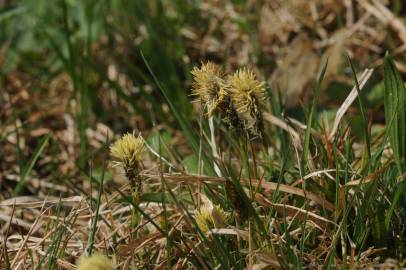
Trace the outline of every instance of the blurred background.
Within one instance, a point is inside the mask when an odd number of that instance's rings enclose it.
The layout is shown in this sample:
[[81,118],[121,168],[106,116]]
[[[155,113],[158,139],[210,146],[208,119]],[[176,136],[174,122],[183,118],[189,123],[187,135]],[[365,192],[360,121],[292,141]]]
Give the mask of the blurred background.
[[[335,112],[353,86],[353,78],[349,63],[349,57],[360,74],[366,67],[376,69],[364,92],[371,120],[383,124],[382,71],[380,67],[383,57],[387,51],[392,54],[400,71],[405,74],[406,29],[405,25],[406,3],[401,0],[386,1],[372,0],[289,0],[258,1],[246,0],[223,1],[149,0],[85,0],[35,0],[8,1],[0,0],[0,180],[1,199],[10,197],[20,176],[41,148],[41,156],[32,163],[32,171],[21,194],[42,194],[52,192],[73,193],[78,187],[74,185],[93,163],[93,176],[97,179],[105,152],[103,145],[115,135],[133,131],[142,132],[152,145],[157,145],[157,134],[150,129],[156,124],[163,138],[176,143],[177,151],[182,152],[185,139],[168,105],[168,99],[190,125],[197,127],[198,111],[190,101],[190,69],[201,62],[212,60],[231,72],[240,67],[247,66],[254,68],[285,106],[286,114],[303,119],[302,106],[311,99],[315,82],[322,67],[328,59],[328,68],[322,91],[319,109],[328,113]],[[45,146],[42,141],[48,134],[51,138]]]

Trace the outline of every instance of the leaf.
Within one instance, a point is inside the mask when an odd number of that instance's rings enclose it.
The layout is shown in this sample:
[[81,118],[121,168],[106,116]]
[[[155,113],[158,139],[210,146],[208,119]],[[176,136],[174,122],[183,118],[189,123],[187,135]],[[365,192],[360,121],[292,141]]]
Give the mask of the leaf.
[[[200,150],[198,141],[199,141],[194,133],[192,128],[188,121],[186,121],[185,115],[175,106],[175,102],[170,97],[167,90],[163,87],[154,73],[151,68],[143,53],[141,51],[141,56],[146,66],[156,85],[163,95],[167,102],[171,111],[175,117],[178,121],[180,126],[190,145],[196,154],[198,155]],[[214,175],[214,170],[212,166],[212,163],[206,155],[202,155],[205,165],[205,173],[210,175]]]
[[189,174],[196,174],[199,172],[198,163],[198,158],[195,156],[197,155],[188,155],[190,156],[186,156],[182,161],[182,163],[186,170]]
[[394,156],[399,172],[403,171],[405,167],[406,135],[406,94],[403,81],[402,81],[399,73],[395,66],[393,61],[390,56],[386,56],[384,66],[384,100],[385,118],[387,129],[387,133]]
[[150,133],[150,134],[147,139],[147,141],[149,145],[156,153],[160,153],[163,157],[167,158],[169,157],[166,146],[164,145],[170,145],[172,140],[172,137],[170,133],[166,131],[161,132],[161,133],[155,130]]
[[22,190],[23,189],[26,177],[30,174],[35,164],[45,147],[50,137],[50,135],[48,135],[44,137],[36,148],[33,155],[32,156],[28,163],[24,168],[21,174],[20,179],[14,191],[13,196],[17,196]]
[[315,90],[311,108],[310,113],[308,118],[307,127],[305,133],[304,143],[301,162],[301,172],[306,175],[306,169],[305,164],[307,163],[308,159],[311,130],[312,129],[313,119],[316,112],[317,103],[319,96],[321,85],[325,75],[328,63],[328,61],[326,61],[319,76]]
[[23,14],[27,10],[26,7],[22,6],[15,6],[17,7],[7,8],[2,8],[0,11],[0,23],[1,23],[15,16]]
[[367,117],[366,108],[364,104],[363,98],[361,94],[361,89],[356,74],[355,69],[352,62],[350,58],[348,57],[356,87],[357,95],[359,103],[360,111],[361,111],[362,119],[363,133],[367,152],[368,162],[371,157],[371,146],[369,133],[368,126],[368,121]]
[[[406,99],[405,101],[406,95],[404,84],[397,69],[392,59],[388,55],[385,57],[384,70],[384,83],[385,87],[384,89],[385,93],[384,97],[385,117],[387,132],[394,157],[400,175],[405,170],[406,134]],[[406,185],[401,185],[401,187],[397,189],[393,197],[392,202],[385,219],[385,225],[387,229],[390,224],[391,218],[405,186]]]

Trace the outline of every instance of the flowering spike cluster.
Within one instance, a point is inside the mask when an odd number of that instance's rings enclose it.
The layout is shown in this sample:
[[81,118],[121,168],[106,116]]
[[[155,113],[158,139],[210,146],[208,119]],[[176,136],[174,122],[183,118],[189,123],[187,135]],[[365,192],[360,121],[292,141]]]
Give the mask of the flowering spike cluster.
[[266,99],[265,83],[258,80],[252,70],[244,68],[237,71],[226,79],[224,79],[224,75],[220,67],[208,61],[199,68],[193,68],[192,73],[194,79],[192,93],[202,101],[208,112],[208,116],[212,116],[216,110],[220,114],[222,118],[230,127],[240,131],[244,129],[255,135],[260,134],[262,129],[262,118],[260,110]]
[[82,257],[79,259],[78,266],[77,270],[111,270],[115,269],[111,261],[105,256],[101,254],[95,254],[89,257]]
[[206,62],[208,63],[202,64],[200,68],[195,67],[191,72],[193,76],[194,80],[192,88],[192,94],[202,100],[203,104],[207,106],[207,111],[208,116],[212,116],[215,110],[222,106],[224,104],[227,93],[225,92],[224,85],[224,74],[219,66],[211,62]]
[[256,134],[259,132],[261,119],[261,114],[260,109],[264,104],[266,98],[265,83],[257,80],[253,71],[246,68],[244,68],[237,71],[231,76],[228,79],[228,89],[232,98],[234,106],[239,116],[243,121],[246,128]]
[[127,133],[118,140],[110,147],[110,151],[112,156],[118,159],[118,161],[122,163],[125,168],[135,168],[138,164],[139,160],[141,159],[142,155],[145,151],[144,141],[141,136],[135,137],[134,134]]
[[227,215],[221,207],[217,205],[212,206],[208,206],[207,205],[203,206],[196,212],[195,217],[196,222],[198,226],[202,232],[207,233],[210,229],[215,228],[219,228],[225,226],[227,223]]
[[110,151],[111,155],[117,159],[117,164],[121,165],[125,172],[126,176],[130,182],[131,187],[135,202],[139,201],[140,197],[140,193],[142,189],[142,185],[141,178],[139,174],[140,170],[140,163],[142,156],[145,151],[144,139],[140,136],[136,137],[134,134],[127,133],[118,140],[110,147]]

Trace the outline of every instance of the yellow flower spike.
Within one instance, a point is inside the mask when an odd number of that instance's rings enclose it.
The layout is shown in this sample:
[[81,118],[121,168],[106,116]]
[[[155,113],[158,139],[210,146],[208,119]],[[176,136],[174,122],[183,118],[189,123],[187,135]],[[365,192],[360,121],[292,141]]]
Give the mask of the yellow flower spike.
[[244,68],[237,71],[231,76],[228,79],[228,91],[230,92],[233,102],[235,108],[240,118],[245,121],[246,128],[256,133],[261,121],[260,108],[264,105],[266,98],[265,83],[257,79],[253,71],[246,68]]
[[227,215],[221,207],[217,205],[204,205],[196,212],[195,217],[196,222],[198,226],[202,232],[207,233],[210,229],[215,228],[219,228],[227,226]]
[[193,76],[194,81],[192,87],[192,95],[197,96],[199,100],[201,99],[203,103],[207,108],[207,112],[208,116],[212,116],[216,109],[221,108],[222,104],[225,100],[227,93],[225,90],[223,77],[224,75],[220,67],[212,62],[207,62],[206,64],[202,64],[200,68],[195,67],[191,72]]
[[[142,178],[140,175],[140,163],[142,156],[145,151],[144,139],[140,136],[137,137],[133,134],[128,133],[124,135],[118,140],[110,147],[110,151],[111,155],[117,159],[117,163],[123,167],[126,176],[130,183],[131,191],[133,198],[134,203],[138,205],[141,201],[142,185]],[[139,215],[137,210],[134,207],[132,211],[131,225],[135,227],[138,223],[139,219]]]
[[208,207],[203,206],[199,209],[200,210],[196,212],[195,217],[196,222],[199,228],[202,232],[206,233],[209,231],[210,221],[211,220],[210,216],[210,212],[208,208]]
[[78,270],[111,270],[115,269],[115,268],[110,260],[105,256],[101,254],[93,254],[92,256],[88,257],[81,257],[78,262],[77,269]]
[[218,205],[214,205],[212,211],[212,215],[211,215],[213,223],[216,228],[219,228],[227,226],[227,215],[225,211]]
[[144,142],[141,136],[135,137],[134,134],[127,133],[114,143],[110,148],[110,152],[112,156],[116,158],[122,163],[124,167],[132,167],[136,166],[139,160],[141,159],[142,155],[145,151],[145,147]]

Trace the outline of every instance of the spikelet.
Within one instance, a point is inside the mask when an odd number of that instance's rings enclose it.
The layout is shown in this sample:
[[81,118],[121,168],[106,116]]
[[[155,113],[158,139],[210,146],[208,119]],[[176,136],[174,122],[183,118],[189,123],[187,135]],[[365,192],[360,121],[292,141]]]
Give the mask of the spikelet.
[[231,101],[231,97],[227,96],[227,105],[223,114],[222,115],[222,119],[228,126],[231,130],[235,130],[236,131],[238,135],[244,135],[243,129],[244,127],[244,123],[242,119],[239,116],[236,110]]
[[196,212],[195,217],[195,219],[198,226],[202,232],[207,233],[210,229],[214,228],[218,228],[226,226],[227,222],[227,215],[221,207],[217,205],[204,205]]
[[88,257],[82,257],[80,258],[77,266],[77,270],[111,270],[115,269],[111,261],[105,256],[101,254],[93,254],[92,256]]
[[127,177],[129,180],[132,187],[139,190],[141,185],[139,177],[140,163],[142,156],[145,151],[145,147],[144,142],[141,136],[135,137],[134,134],[127,133],[118,140],[110,147],[110,154],[118,160],[115,162],[123,167]]
[[141,136],[135,137],[134,134],[127,133],[114,143],[110,148],[111,155],[116,158],[121,162],[124,167],[129,167],[133,168],[137,166],[138,161],[141,159],[142,155],[145,151],[144,141]]
[[[110,151],[111,155],[117,159],[116,164],[122,166],[125,172],[125,174],[130,183],[132,196],[135,204],[139,204],[141,200],[142,184],[140,173],[140,163],[142,156],[145,151],[144,139],[140,136],[137,137],[133,134],[127,133],[118,140],[110,147]],[[136,226],[138,223],[139,216],[137,211],[133,207],[132,220],[132,226]]]
[[229,76],[227,83],[227,91],[230,92],[234,107],[238,114],[239,118],[243,120],[245,128],[253,134],[259,134],[262,128],[262,118],[260,109],[264,105],[266,98],[265,84],[257,79],[253,71],[246,68],[244,68],[237,71],[231,76]]
[[196,212],[195,217],[196,222],[198,226],[202,232],[207,233],[209,229],[210,216],[210,212],[208,208],[203,206]]
[[227,225],[227,221],[228,217],[225,211],[218,205],[214,205],[212,209],[211,216],[214,226],[217,228],[223,227]]
[[202,101],[204,105],[207,109],[207,114],[209,117],[213,115],[216,110],[222,111],[225,103],[227,94],[225,90],[223,76],[223,72],[219,66],[211,62],[207,62],[206,64],[202,64],[200,68],[195,67],[191,72],[193,76],[192,94]]

